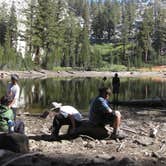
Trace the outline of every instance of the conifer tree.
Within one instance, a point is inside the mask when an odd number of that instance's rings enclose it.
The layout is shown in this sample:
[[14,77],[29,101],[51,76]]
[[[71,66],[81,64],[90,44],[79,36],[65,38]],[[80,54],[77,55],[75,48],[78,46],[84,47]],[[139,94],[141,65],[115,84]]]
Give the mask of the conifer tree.
[[9,20],[8,24],[10,39],[10,47],[12,47],[16,49],[17,47],[18,30],[17,28],[18,24],[17,19],[15,5],[13,1],[10,11]]

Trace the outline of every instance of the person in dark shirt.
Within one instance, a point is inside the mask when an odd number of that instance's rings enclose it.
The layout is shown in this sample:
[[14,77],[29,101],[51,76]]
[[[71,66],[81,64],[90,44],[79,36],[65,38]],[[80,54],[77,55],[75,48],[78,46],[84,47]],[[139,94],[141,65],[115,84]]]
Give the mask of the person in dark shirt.
[[110,108],[108,100],[111,94],[111,90],[108,88],[103,87],[105,88],[99,88],[99,94],[91,103],[89,115],[89,120],[93,125],[98,126],[106,126],[104,125],[109,124],[113,127],[113,131],[112,136],[114,138],[120,138],[125,137],[120,134],[120,129],[119,129],[121,121],[121,115],[119,111],[114,111]]
[[120,80],[117,73],[115,73],[115,75],[112,80],[113,94],[113,100],[114,102],[118,102],[118,98],[120,85]]

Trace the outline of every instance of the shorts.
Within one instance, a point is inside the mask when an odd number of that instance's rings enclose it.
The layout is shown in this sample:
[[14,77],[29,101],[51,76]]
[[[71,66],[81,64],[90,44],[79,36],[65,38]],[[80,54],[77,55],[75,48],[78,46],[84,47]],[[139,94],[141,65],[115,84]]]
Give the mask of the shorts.
[[110,114],[108,114],[106,115],[103,121],[105,126],[107,124],[108,124],[112,126],[116,118],[115,112],[114,112]]

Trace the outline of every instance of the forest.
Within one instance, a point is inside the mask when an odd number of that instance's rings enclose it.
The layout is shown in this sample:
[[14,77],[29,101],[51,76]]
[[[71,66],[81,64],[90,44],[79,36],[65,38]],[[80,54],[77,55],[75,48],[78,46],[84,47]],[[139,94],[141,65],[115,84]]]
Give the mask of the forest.
[[[9,9],[4,3],[0,3],[0,69],[4,70],[8,69],[27,70],[38,68],[53,70],[64,68],[79,70],[129,70],[135,68],[158,65],[166,65],[166,5],[164,1],[160,0],[152,2],[151,1],[123,0],[122,1],[116,0],[26,0],[26,7],[18,11],[22,14],[22,19],[18,18],[18,13],[14,1]],[[23,54],[20,50],[19,43],[25,43]]]

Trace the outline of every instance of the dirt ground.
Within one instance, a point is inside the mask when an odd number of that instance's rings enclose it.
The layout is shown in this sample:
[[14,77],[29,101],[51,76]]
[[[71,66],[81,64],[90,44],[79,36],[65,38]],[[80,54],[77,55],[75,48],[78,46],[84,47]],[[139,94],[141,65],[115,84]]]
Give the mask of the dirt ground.
[[[121,111],[123,118],[121,128],[127,135],[126,139],[120,140],[113,140],[109,138],[101,140],[96,140],[91,138],[85,137],[79,137],[75,139],[68,140],[54,141],[49,141],[50,135],[50,131],[49,129],[52,123],[53,115],[51,114],[45,119],[44,119],[37,115],[30,115],[25,113],[18,117],[25,121],[26,129],[25,127],[26,133],[29,138],[30,151],[29,156],[26,156],[13,162],[12,161],[12,166],[22,166],[24,165],[29,166],[33,165],[38,166],[46,166],[63,165],[67,166],[72,165],[76,166],[93,165],[100,165],[129,166],[165,166],[166,164],[166,114],[165,110],[155,109],[129,109],[126,108],[126,110]],[[151,129],[155,128],[157,131],[156,137],[150,137]],[[65,125],[61,131],[61,134],[64,134],[66,130],[66,126]],[[6,160],[10,161],[11,156],[5,159]]]

